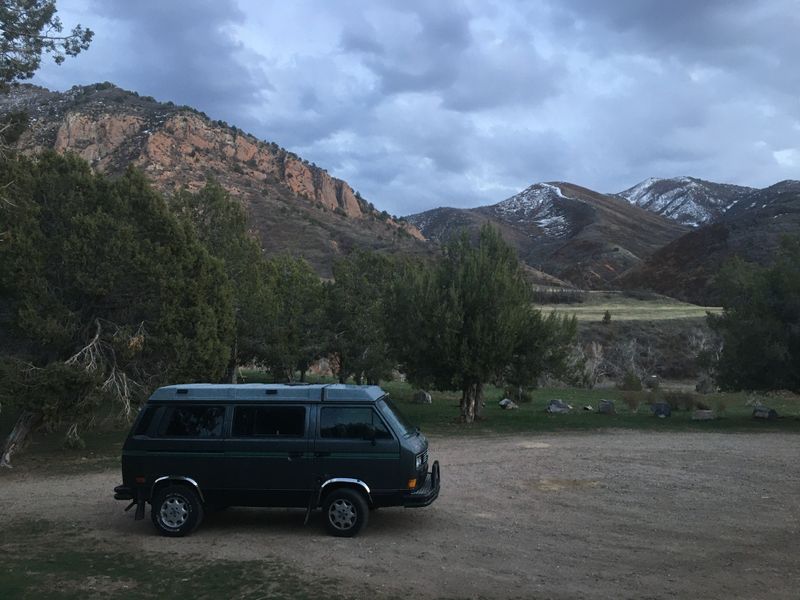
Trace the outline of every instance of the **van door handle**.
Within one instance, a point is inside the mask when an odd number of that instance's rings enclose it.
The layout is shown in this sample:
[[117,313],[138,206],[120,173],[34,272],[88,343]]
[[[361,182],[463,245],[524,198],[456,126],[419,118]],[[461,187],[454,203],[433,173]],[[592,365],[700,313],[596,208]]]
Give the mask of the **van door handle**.
[[326,457],[331,455],[331,452],[315,452],[315,457]]
[[288,455],[288,460],[290,461],[293,459],[302,457],[304,453],[302,452],[289,452]]

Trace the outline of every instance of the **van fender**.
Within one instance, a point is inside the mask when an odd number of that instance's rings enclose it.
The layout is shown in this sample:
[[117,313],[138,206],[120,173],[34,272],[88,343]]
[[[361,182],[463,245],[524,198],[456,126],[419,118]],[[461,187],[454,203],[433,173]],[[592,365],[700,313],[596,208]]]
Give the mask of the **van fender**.
[[187,483],[195,489],[200,498],[201,502],[205,502],[205,500],[201,489],[197,482],[192,478],[184,476],[169,475],[157,478],[153,483],[150,493],[150,497],[152,500],[156,488],[162,483],[173,482]]
[[343,484],[348,487],[355,487],[359,488],[366,493],[367,499],[372,504],[371,491],[368,485],[364,482],[358,479],[352,478],[332,478],[322,483],[319,489],[319,500],[323,497],[327,486],[338,484]]

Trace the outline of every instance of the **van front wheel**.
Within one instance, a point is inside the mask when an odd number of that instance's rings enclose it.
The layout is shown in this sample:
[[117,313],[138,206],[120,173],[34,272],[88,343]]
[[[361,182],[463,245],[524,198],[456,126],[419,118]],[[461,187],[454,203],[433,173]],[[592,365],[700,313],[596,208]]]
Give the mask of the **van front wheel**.
[[183,485],[168,485],[157,492],[152,503],[151,514],[152,522],[161,534],[168,536],[178,537],[187,535],[196,529],[203,517],[203,508],[198,496],[190,487]]
[[343,488],[331,492],[327,497],[323,507],[328,533],[338,537],[352,537],[359,533],[367,524],[369,508],[362,494],[352,489]]

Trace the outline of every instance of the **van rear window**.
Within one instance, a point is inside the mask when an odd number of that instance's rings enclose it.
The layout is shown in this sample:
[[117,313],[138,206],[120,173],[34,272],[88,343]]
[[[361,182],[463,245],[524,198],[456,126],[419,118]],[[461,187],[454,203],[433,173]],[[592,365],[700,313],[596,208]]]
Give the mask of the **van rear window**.
[[239,406],[234,409],[233,437],[270,436],[278,436],[301,437],[305,435],[305,407],[299,406]]
[[206,438],[221,437],[223,428],[225,411],[224,406],[176,406],[167,410],[162,422],[162,437],[179,437]]

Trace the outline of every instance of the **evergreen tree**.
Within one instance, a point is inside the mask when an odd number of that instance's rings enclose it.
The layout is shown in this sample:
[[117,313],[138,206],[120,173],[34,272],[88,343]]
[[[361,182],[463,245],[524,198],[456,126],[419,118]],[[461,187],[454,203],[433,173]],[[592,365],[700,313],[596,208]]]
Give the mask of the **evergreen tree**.
[[185,190],[177,193],[172,200],[173,211],[190,223],[197,237],[209,253],[220,261],[233,291],[233,304],[231,316],[236,324],[226,376],[227,380],[235,382],[237,366],[247,362],[267,360],[270,353],[271,322],[277,309],[262,251],[254,236],[248,231],[246,213],[241,204],[234,200],[217,182],[209,181],[198,193],[191,193]]
[[68,34],[62,36],[63,26],[56,12],[55,0],[4,0],[0,5],[0,91],[12,82],[31,78],[39,67],[43,53],[50,53],[57,64],[63,63],[66,56],[75,56],[88,48],[94,32],[79,25]]
[[275,294],[275,309],[272,313],[267,335],[269,341],[264,361],[277,380],[292,381],[299,370],[301,382],[305,380],[305,374],[312,362],[319,357],[322,351],[322,324],[323,306],[322,302],[323,288],[319,277],[304,259],[296,259],[283,254],[267,261],[267,271],[270,290]]
[[365,382],[375,384],[381,379],[389,376],[394,365],[387,339],[385,301],[391,281],[392,267],[391,260],[381,254],[358,251],[334,264],[334,281],[324,285],[324,320],[326,331],[326,350],[332,355],[335,369],[339,379],[342,383],[352,376],[359,383]]
[[780,255],[773,266],[766,268],[748,264],[736,259],[724,267],[717,279],[721,289],[724,309],[722,315],[708,315],[709,326],[722,336],[722,348],[714,369],[718,386],[725,390],[755,390],[788,389],[796,392],[800,391],[800,238],[788,238],[783,241]]
[[5,406],[15,405],[51,426],[67,420],[74,435],[78,424],[90,421],[95,408],[108,395],[120,400],[128,411],[161,383],[177,381],[204,381],[220,378],[228,359],[232,326],[231,292],[220,263],[207,254],[188,226],[175,219],[161,196],[153,191],[140,173],[130,170],[116,182],[92,173],[88,165],[76,156],[47,153],[34,160],[16,156],[0,160],[0,183],[6,190],[9,203],[0,210],[0,231],[5,232],[0,248],[0,369],[3,373],[0,396]]
[[530,290],[523,278],[518,261],[513,251],[489,224],[481,229],[477,246],[473,245],[465,233],[449,242],[440,261],[432,266],[408,265],[390,294],[391,312],[394,316],[391,339],[401,362],[401,367],[413,381],[424,387],[462,390],[461,417],[464,422],[471,422],[480,415],[483,387],[486,382],[510,376],[520,385],[528,383],[544,371],[558,368],[566,355],[564,348],[574,335],[575,325],[554,317],[544,320],[530,305]]

